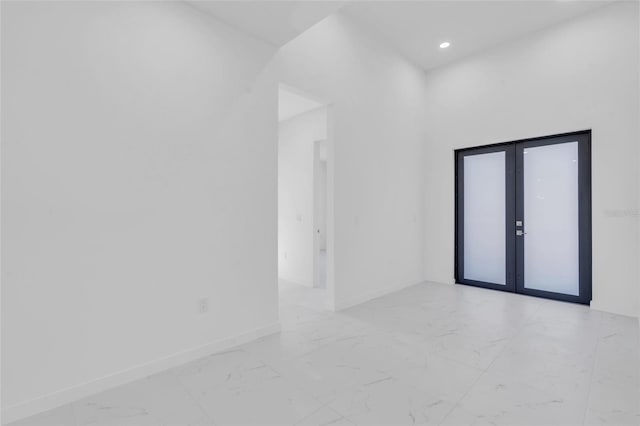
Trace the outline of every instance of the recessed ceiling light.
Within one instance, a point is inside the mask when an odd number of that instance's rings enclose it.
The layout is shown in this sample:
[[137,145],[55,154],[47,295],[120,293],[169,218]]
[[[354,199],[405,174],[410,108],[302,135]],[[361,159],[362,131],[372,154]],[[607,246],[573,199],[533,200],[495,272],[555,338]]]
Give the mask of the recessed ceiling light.
[[441,49],[445,49],[449,47],[451,43],[449,42],[444,42],[439,45],[439,46]]

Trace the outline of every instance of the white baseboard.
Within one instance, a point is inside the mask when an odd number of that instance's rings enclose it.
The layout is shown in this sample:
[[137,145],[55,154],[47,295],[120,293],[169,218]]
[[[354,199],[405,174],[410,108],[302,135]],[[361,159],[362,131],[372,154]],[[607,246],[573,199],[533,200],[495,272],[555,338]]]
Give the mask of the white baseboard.
[[276,322],[267,326],[258,328],[233,336],[225,338],[194,348],[165,357],[81,384],[52,393],[2,409],[2,425],[64,405],[83,398],[166,370],[183,364],[251,341],[280,331],[280,323]]
[[419,281],[415,282],[398,284],[374,291],[350,297],[344,300],[336,300],[334,307],[335,311],[339,311],[383,296],[423,282],[425,281]]
[[640,318],[636,312],[627,311],[614,308],[613,309],[609,306],[606,306],[593,300],[590,303],[590,308],[594,310],[615,314],[619,315]]
[[443,279],[437,278],[426,278],[425,277],[424,282],[428,283],[432,283],[450,285],[455,285],[456,283],[455,278],[451,277],[453,278],[441,278]]
[[313,288],[314,286],[312,282],[308,281],[301,280],[297,280],[297,279],[285,276],[279,276],[278,278],[280,282],[281,281],[291,284],[299,285]]

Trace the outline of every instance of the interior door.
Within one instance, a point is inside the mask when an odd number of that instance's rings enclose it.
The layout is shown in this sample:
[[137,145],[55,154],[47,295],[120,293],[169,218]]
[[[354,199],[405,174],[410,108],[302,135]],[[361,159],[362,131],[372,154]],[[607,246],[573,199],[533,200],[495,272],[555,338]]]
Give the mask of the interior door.
[[589,133],[574,134],[523,141],[516,144],[516,211],[517,291],[521,293],[588,304],[591,298],[591,281],[590,152]]
[[456,281],[464,284],[508,291],[515,291],[515,239],[510,236],[514,234],[515,207],[514,194],[515,176],[514,147],[510,145],[500,145],[469,149],[457,152],[457,162],[456,231],[458,243],[456,249]]
[[587,304],[591,299],[591,215],[590,132],[586,131],[456,151],[456,283],[471,285]]

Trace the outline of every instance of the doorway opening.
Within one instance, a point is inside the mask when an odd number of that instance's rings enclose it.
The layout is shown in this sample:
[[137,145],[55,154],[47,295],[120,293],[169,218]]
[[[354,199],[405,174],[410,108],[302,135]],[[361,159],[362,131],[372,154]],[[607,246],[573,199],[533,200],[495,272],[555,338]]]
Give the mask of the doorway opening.
[[332,250],[333,237],[332,228],[333,224],[331,212],[333,205],[331,144],[330,125],[330,105],[313,96],[292,87],[280,84],[278,92],[278,279],[280,314],[290,318],[292,314],[296,319],[322,311],[333,309]]
[[455,277],[457,283],[513,292],[547,298],[585,304],[590,304],[591,297],[591,131],[583,131],[486,146],[456,150],[456,226]]

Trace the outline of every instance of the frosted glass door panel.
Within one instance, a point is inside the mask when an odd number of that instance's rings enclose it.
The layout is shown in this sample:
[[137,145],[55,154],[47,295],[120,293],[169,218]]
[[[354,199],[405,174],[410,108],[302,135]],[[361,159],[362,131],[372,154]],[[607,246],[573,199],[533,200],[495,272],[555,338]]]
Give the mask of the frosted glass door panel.
[[578,142],[565,143],[527,148],[523,149],[523,164],[524,232],[524,288],[574,295],[579,295],[579,227],[578,172]]
[[505,212],[505,151],[483,154],[464,156],[464,278],[469,280],[506,285]]

